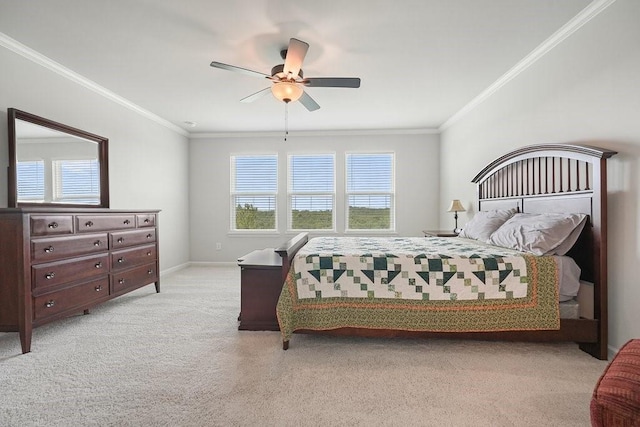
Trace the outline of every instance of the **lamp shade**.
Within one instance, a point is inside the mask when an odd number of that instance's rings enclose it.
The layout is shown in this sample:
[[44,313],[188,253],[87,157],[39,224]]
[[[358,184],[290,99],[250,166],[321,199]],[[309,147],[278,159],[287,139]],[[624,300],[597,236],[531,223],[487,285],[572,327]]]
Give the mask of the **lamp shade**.
[[448,212],[461,212],[465,211],[465,209],[460,201],[461,200],[455,199],[453,200],[452,200],[451,204],[448,210]]
[[271,90],[274,97],[281,101],[288,102],[292,102],[298,100],[302,96],[303,90],[298,84],[291,82],[285,81],[280,82],[276,82],[271,86]]

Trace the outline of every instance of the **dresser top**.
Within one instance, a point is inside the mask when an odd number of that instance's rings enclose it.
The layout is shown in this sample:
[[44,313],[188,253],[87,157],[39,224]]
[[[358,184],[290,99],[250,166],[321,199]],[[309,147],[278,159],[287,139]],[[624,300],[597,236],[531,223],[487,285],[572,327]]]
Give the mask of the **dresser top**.
[[33,213],[42,214],[57,214],[61,213],[76,214],[99,214],[104,213],[111,214],[134,213],[158,213],[161,211],[156,209],[152,210],[146,209],[121,209],[99,208],[56,207],[34,206],[27,206],[29,207],[5,208],[0,208],[0,214],[29,214]]

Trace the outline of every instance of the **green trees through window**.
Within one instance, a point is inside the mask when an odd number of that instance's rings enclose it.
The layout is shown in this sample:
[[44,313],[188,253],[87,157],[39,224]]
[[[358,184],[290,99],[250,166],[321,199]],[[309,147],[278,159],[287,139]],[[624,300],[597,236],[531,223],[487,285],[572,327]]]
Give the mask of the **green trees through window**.
[[[393,230],[395,226],[394,185],[394,153],[346,153],[345,158],[345,174],[343,182],[346,211],[345,225],[347,230]],[[287,230],[336,230],[336,183],[334,154],[307,154],[303,155],[288,155],[287,170]],[[267,155],[231,156],[231,180],[232,230],[278,230],[278,155]]]

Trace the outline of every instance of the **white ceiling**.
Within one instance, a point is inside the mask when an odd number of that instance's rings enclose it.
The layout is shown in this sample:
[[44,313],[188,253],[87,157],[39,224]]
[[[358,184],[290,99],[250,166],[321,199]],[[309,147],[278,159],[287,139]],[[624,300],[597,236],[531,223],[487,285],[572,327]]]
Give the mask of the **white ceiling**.
[[[323,108],[311,113],[298,103],[289,105],[289,130],[436,129],[462,109],[588,6],[591,0],[324,0],[320,1],[248,0],[0,0],[0,32],[112,93],[190,133],[208,133],[281,131],[284,126],[284,104],[269,95],[247,105],[238,100],[270,85],[268,81],[208,66],[214,60],[269,74],[272,66],[282,63],[279,53],[293,36],[311,44],[303,66],[305,77],[361,77],[360,89],[312,88],[305,89]],[[184,121],[197,122],[192,129]]]

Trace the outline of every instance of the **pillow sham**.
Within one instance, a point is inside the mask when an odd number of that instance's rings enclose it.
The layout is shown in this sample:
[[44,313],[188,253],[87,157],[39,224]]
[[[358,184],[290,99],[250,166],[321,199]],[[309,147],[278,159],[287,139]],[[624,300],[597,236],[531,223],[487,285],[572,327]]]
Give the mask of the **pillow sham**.
[[[498,246],[509,248],[538,255],[564,255],[576,241],[586,221],[586,214],[570,214],[548,213],[539,214],[517,213],[490,236],[488,243]],[[574,241],[567,241],[570,236]],[[577,234],[573,231],[580,228]]]
[[491,235],[495,231],[516,213],[516,209],[508,209],[506,210],[500,210],[480,211],[475,214],[471,220],[467,223],[459,234],[459,237],[462,237],[477,240],[486,243]]

